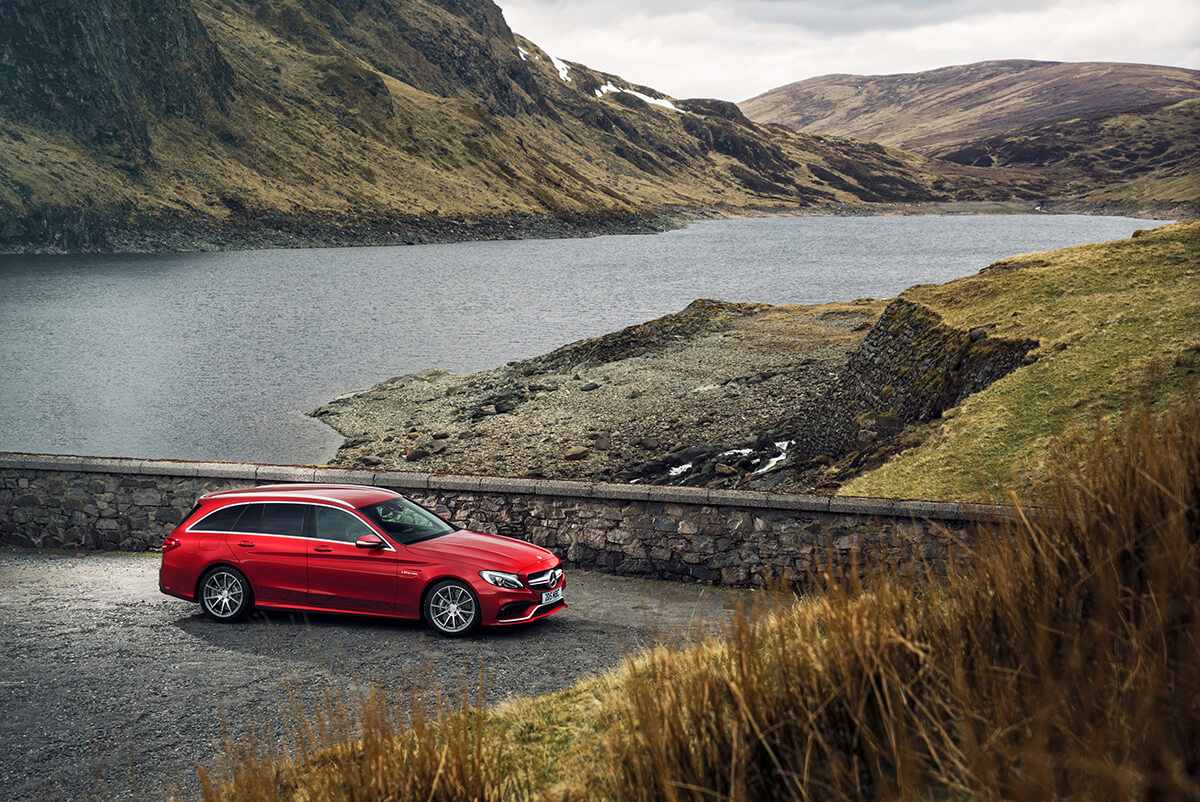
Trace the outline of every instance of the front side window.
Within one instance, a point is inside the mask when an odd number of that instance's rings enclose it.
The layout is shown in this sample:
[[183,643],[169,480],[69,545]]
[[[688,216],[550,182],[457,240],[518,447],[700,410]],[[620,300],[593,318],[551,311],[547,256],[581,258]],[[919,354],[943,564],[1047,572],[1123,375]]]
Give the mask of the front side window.
[[406,499],[399,497],[359,508],[362,513],[391,537],[406,545],[456,531],[455,527],[433,513]]
[[365,522],[347,512],[329,507],[314,506],[314,515],[315,535],[317,539],[354,543],[362,536],[375,533]]

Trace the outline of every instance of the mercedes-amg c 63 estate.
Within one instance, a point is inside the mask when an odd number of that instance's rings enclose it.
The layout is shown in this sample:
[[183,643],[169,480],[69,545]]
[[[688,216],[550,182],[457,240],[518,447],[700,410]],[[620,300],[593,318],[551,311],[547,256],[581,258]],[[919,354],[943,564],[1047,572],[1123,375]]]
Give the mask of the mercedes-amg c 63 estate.
[[255,607],[322,612],[354,613],[424,620],[437,631],[449,636],[463,635],[482,626],[516,624],[547,616],[564,608],[564,575],[560,559],[543,548],[519,540],[461,529],[391,490],[351,485],[274,485],[206,494],[164,541],[159,578],[161,592],[199,603],[208,616],[223,622],[239,620]]

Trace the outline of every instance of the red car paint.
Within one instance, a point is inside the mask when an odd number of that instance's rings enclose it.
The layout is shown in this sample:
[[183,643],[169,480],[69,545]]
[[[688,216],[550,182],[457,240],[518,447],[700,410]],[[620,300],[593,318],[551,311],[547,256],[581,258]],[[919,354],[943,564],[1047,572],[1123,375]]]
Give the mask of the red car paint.
[[[250,607],[424,618],[445,634],[461,634],[476,627],[520,623],[553,614],[567,606],[561,597],[565,583],[559,558],[539,546],[506,537],[460,529],[390,490],[352,485],[275,485],[206,494],[165,540],[158,582],[161,592],[198,603],[207,591],[206,611],[219,621],[240,618]],[[248,583],[245,607],[223,618],[221,604],[232,607],[222,582],[239,583],[242,576]],[[450,631],[430,619],[454,608],[448,620],[459,621],[459,606],[477,615],[462,631]],[[447,587],[455,588],[441,607],[430,608],[430,594]],[[516,587],[502,587],[485,580],[483,576],[514,575]],[[500,576],[498,580],[514,585],[513,577]]]

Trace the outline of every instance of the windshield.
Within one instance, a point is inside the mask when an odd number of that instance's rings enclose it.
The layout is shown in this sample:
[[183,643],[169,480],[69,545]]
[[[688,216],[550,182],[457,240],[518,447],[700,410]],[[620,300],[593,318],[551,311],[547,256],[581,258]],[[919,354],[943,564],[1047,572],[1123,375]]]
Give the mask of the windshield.
[[456,531],[455,527],[433,513],[406,499],[399,497],[359,508],[361,512],[386,533],[402,544],[408,544]]

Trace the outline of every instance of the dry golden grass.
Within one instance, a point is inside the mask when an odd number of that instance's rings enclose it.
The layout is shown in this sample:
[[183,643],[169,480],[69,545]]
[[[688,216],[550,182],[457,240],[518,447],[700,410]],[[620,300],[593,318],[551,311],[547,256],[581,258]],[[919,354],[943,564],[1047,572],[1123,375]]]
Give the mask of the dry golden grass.
[[1115,434],[1099,428],[1090,439],[1079,435],[1055,454],[1054,514],[1020,518],[979,547],[966,570],[923,590],[889,577],[873,582],[869,589],[832,587],[821,598],[778,618],[741,617],[722,651],[656,655],[634,668],[625,682],[624,726],[609,736],[608,790],[617,799],[904,799],[1188,799],[1200,794],[1200,476],[1200,402],[1194,397],[1172,408],[1157,425],[1144,409]]
[[465,691],[450,705],[444,695],[393,702],[376,690],[352,706],[340,699],[326,700],[315,713],[295,703],[294,758],[284,759],[273,749],[237,746],[217,773],[205,775],[205,799],[324,799],[913,800],[1176,800],[1200,798],[1200,399],[1194,394],[1157,416],[1143,408],[1116,430],[1103,427],[1062,440],[1054,452],[1053,513],[1024,514],[980,541],[967,566],[923,587],[892,576],[875,576],[867,587],[826,576],[821,593],[784,606],[739,612],[723,637],[630,658],[621,670],[544,699],[511,703],[491,713],[469,703]]

